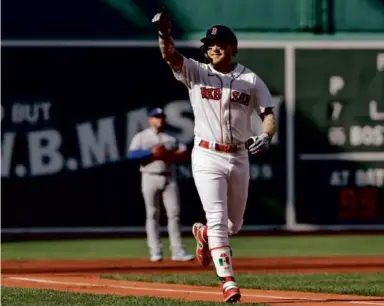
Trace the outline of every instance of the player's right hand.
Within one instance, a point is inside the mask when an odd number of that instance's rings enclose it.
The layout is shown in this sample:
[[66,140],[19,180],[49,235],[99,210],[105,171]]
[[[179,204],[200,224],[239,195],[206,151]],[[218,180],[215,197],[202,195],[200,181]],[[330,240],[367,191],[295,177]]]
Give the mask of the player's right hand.
[[164,7],[163,7],[160,12],[157,13],[152,19],[152,24],[153,22],[156,26],[160,35],[163,36],[169,36],[171,32],[172,25],[169,17],[169,13],[167,9]]

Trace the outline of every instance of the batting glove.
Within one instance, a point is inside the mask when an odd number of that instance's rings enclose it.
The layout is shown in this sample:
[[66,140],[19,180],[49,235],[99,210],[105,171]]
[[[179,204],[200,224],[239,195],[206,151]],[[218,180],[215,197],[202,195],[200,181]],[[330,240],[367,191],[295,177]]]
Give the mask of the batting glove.
[[271,143],[272,137],[265,133],[262,134],[262,135],[250,137],[247,141],[248,151],[249,151],[251,155],[258,155],[263,153],[269,149]]
[[171,32],[172,24],[169,17],[169,12],[167,8],[163,7],[160,12],[155,15],[152,19],[152,23],[156,25],[158,30],[158,33],[161,38],[165,38],[169,37]]

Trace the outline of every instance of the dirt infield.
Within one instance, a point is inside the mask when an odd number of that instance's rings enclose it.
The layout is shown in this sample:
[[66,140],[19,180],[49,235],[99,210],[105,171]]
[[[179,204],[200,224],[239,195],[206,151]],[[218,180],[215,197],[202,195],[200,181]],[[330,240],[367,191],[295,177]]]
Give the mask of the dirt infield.
[[[221,301],[222,298],[218,288],[167,284],[159,284],[99,279],[99,274],[103,272],[140,273],[165,273],[210,271],[199,266],[197,262],[180,263],[168,261],[154,264],[142,259],[98,260],[10,261],[2,261],[2,285],[12,287],[39,288],[78,292],[85,292],[97,294],[108,294],[146,296],[153,296],[191,300],[198,300]],[[384,257],[318,257],[316,258],[280,258],[234,259],[234,265],[237,272],[269,272],[301,273],[324,272],[384,272]],[[288,305],[294,306],[317,305],[384,305],[384,298],[296,292],[255,290],[244,289],[242,303],[261,302],[279,306]]]
[[[194,262],[183,263],[166,260],[160,263],[152,263],[145,259],[101,259],[97,260],[24,260],[2,261],[2,273],[9,274],[50,273],[77,273],[92,274],[106,272],[143,273],[189,272],[206,271],[208,270]],[[305,257],[283,258],[235,258],[233,262],[237,272],[266,272],[270,273],[275,272],[309,273],[316,272],[384,272],[384,256],[336,257]]]

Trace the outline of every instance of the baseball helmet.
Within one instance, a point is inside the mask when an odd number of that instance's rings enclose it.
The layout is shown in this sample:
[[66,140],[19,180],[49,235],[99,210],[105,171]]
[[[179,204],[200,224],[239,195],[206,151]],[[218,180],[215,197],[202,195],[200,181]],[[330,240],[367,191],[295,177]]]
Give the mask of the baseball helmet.
[[228,43],[233,46],[235,47],[233,54],[234,55],[236,55],[238,46],[238,41],[236,36],[233,31],[229,28],[225,26],[221,25],[215,25],[206,31],[206,36],[200,40],[203,43],[202,50],[206,56],[207,46],[207,45],[210,41],[214,41]]

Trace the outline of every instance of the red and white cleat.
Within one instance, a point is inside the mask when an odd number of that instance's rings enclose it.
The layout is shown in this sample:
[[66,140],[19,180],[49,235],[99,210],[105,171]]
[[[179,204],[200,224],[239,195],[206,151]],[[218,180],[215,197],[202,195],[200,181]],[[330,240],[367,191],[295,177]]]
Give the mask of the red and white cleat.
[[224,301],[224,302],[229,303],[235,303],[240,301],[241,297],[240,289],[239,289],[234,277],[226,277],[224,278],[220,278],[220,287],[223,293]]
[[202,266],[206,267],[209,266],[212,261],[212,259],[209,248],[208,244],[207,233],[207,227],[204,225],[200,223],[195,223],[192,228],[192,232],[194,236],[197,243],[196,250],[196,257]]

